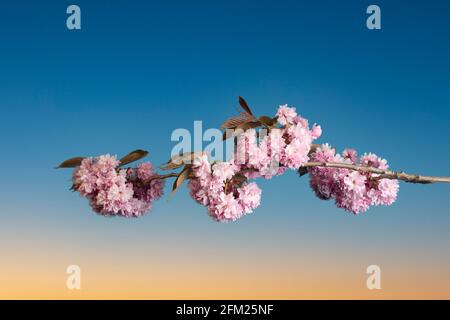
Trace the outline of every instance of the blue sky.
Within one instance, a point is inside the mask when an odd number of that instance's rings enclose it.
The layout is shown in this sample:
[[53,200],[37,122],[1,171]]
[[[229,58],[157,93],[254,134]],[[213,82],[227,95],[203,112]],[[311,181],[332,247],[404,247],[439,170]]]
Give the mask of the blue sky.
[[[150,233],[192,237],[227,237],[248,242],[249,235],[257,243],[294,249],[299,241],[323,248],[352,248],[363,257],[366,247],[374,251],[379,259],[387,259],[383,254],[423,248],[432,250],[435,258],[448,262],[450,239],[449,185],[401,185],[398,201],[391,207],[375,207],[358,218],[315,198],[305,177],[298,179],[293,173],[260,183],[263,188],[262,205],[251,215],[232,225],[219,225],[209,220],[204,209],[190,200],[185,189],[181,188],[172,200],[161,200],[149,215],[138,220],[104,219],[91,214],[85,200],[69,192],[71,172],[53,170],[56,164],[71,156],[109,153],[121,155],[138,148],[150,150],[150,161],[160,164],[166,161],[174,144],[170,139],[172,130],[178,128],[193,129],[193,120],[202,120],[204,128],[218,127],[224,119],[235,114],[238,95],[244,96],[256,114],[273,115],[278,105],[287,103],[296,107],[301,115],[322,126],[323,132],[320,142],[327,142],[338,148],[355,147],[360,153],[373,152],[387,159],[393,169],[430,175],[449,175],[450,58],[448,1],[377,1],[382,13],[382,30],[368,30],[365,25],[367,1],[76,1],[82,11],[82,30],[70,31],[65,27],[67,1],[11,2],[0,7],[0,119],[2,182],[0,186],[0,232],[13,238],[16,231],[27,229],[33,234],[45,230],[54,241],[68,242],[87,231],[90,239],[121,233],[133,237]],[[267,233],[275,235],[269,244]],[[409,259],[421,259],[418,252]]]

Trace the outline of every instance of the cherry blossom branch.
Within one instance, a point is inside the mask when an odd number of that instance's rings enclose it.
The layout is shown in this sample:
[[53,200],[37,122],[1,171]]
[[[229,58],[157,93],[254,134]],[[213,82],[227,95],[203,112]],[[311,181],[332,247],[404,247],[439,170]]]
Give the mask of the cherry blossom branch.
[[[370,173],[379,174],[378,179],[392,179],[404,181],[410,183],[428,184],[433,183],[450,183],[450,177],[432,176],[427,176],[415,174],[409,174],[402,171],[397,171],[385,170],[373,167],[356,165],[352,164],[336,162],[307,162],[298,169],[301,176],[307,173],[306,168],[315,167],[320,167],[339,168]],[[148,182],[158,179],[177,178],[180,173],[168,173],[170,174],[154,175],[145,181]],[[320,145],[316,144],[312,144],[309,154],[310,155],[315,152]],[[191,174],[189,178],[193,178]]]
[[[319,199],[326,200],[334,199],[336,206],[354,214],[365,212],[372,206],[390,205],[396,201],[399,188],[399,181],[422,184],[441,183],[450,183],[450,177],[426,176],[388,170],[388,161],[372,153],[366,153],[358,157],[355,149],[346,149],[339,153],[327,144],[318,145],[311,143],[322,135],[322,128],[316,124],[309,126],[308,120],[298,115],[295,108],[284,105],[279,106],[275,117],[261,116],[256,118],[243,98],[238,98],[243,111],[240,114],[225,121],[222,125],[224,131],[223,140],[233,138],[236,151],[230,161],[210,161],[207,154],[203,152],[186,152],[172,156],[168,162],[160,167],[161,170],[171,170],[165,174],[158,174],[150,162],[143,162],[127,169],[124,165],[140,160],[149,153],[138,148],[120,159],[109,154],[96,157],[75,157],[62,162],[57,168],[74,168],[72,180],[72,189],[88,199],[92,208],[96,213],[107,216],[139,217],[150,210],[152,202],[160,198],[163,193],[165,179],[173,178],[172,193],[178,189],[186,180],[191,179],[188,184],[189,194],[198,203],[206,207],[210,216],[217,221],[226,222],[234,221],[251,212],[260,205],[261,190],[253,179],[260,177],[267,179],[282,174],[288,169],[297,170],[300,176],[308,174],[311,188]],[[276,158],[279,162],[277,167],[271,167]],[[245,156],[244,162],[240,159],[241,154]],[[326,168],[344,169],[342,170],[330,170]]]
[[149,178],[145,180],[146,183],[151,181],[154,180],[161,180],[169,178],[176,177],[180,174],[176,173],[170,173],[168,174],[158,175],[154,175]]
[[[399,172],[387,170],[383,170],[378,168],[363,166],[355,165],[346,163],[332,162],[306,162],[299,170],[301,172],[302,168],[319,167],[340,168],[362,172],[366,172],[370,173],[379,174],[378,179],[392,179],[401,180],[410,183],[428,184],[433,183],[450,183],[450,177],[431,176],[427,176],[414,174],[410,174],[403,172]],[[159,175],[155,175],[147,179],[145,182],[149,182],[158,179],[162,179],[175,178],[179,176],[179,173],[169,173],[167,174]]]
[[372,167],[362,166],[344,163],[332,162],[306,162],[299,170],[302,168],[313,167],[321,167],[340,168],[352,170],[377,174],[381,174],[376,178],[382,179],[384,178],[389,179],[393,179],[400,180],[411,183],[429,184],[432,183],[450,183],[450,177],[428,176],[419,175],[415,174],[409,174],[402,172],[397,172],[388,170],[384,170]]

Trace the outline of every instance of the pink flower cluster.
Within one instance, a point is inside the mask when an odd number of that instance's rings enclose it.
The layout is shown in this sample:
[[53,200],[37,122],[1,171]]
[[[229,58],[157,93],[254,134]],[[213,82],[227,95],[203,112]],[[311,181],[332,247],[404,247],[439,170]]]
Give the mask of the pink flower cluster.
[[277,120],[281,127],[272,128],[268,133],[265,129],[261,130],[250,129],[246,131],[238,137],[236,152],[234,162],[241,165],[240,170],[245,171],[248,178],[255,178],[261,176],[267,179],[280,174],[284,173],[286,169],[297,169],[309,160],[308,154],[311,148],[311,143],[321,135],[321,127],[315,124],[310,131],[308,121],[297,114],[296,109],[285,105],[280,106],[276,115]]
[[295,108],[284,105],[280,107],[277,113],[277,119],[281,127],[272,128],[269,132],[262,130],[249,129],[238,136],[234,157],[228,162],[220,162],[210,165],[207,155],[203,155],[194,159],[192,168],[195,176],[189,183],[191,197],[199,203],[207,207],[209,215],[215,219],[222,222],[234,221],[246,214],[251,213],[260,203],[261,191],[255,182],[248,183],[246,179],[261,177],[268,179],[276,175],[282,174],[287,168],[296,169],[309,160],[308,154],[311,148],[312,141],[321,135],[321,127],[316,125],[310,130],[307,120],[297,115]]
[[249,183],[236,178],[239,166],[231,162],[219,162],[211,165],[206,154],[195,158],[192,166],[195,178],[191,179],[188,186],[190,190],[190,194],[193,199],[199,203],[207,207],[209,215],[216,220],[222,222],[227,222],[234,221],[246,214],[250,213],[260,204],[261,190],[255,182]]
[[[337,206],[356,214],[366,211],[370,206],[377,205],[391,205],[396,199],[399,188],[398,181],[384,178],[380,179],[378,174],[371,173],[340,168],[320,167],[309,168],[310,184],[318,197],[322,199],[334,199]],[[364,154],[358,159],[355,149],[345,149],[342,154],[336,154],[335,149],[331,148],[327,143],[318,148],[311,156],[311,161],[324,162],[333,162],[344,163],[383,169],[388,169],[387,161],[372,154]]]
[[[220,222],[234,221],[251,212],[261,204],[261,190],[256,183],[247,180],[259,177],[267,179],[283,173],[288,169],[297,170],[309,161],[347,164],[384,170],[388,168],[387,161],[373,154],[365,154],[359,157],[354,149],[346,149],[339,155],[328,144],[322,145],[311,152],[312,142],[322,135],[321,127],[315,124],[310,128],[307,120],[298,115],[295,108],[282,105],[277,112],[275,125],[273,120],[263,121],[264,117],[259,118],[261,127],[257,130],[252,128],[237,135],[234,154],[230,161],[209,163],[206,153],[195,157],[190,165],[192,172],[188,186],[193,199],[206,207],[210,216]],[[141,163],[136,168],[120,169],[120,163],[115,156],[104,155],[94,158],[85,158],[73,174],[73,189],[88,199],[93,210],[102,215],[118,215],[126,217],[138,217],[150,210],[152,202],[162,196],[165,181],[157,176],[150,162]],[[316,166],[308,168],[311,186],[317,196],[322,199],[334,199],[337,206],[355,214],[366,211],[371,205],[391,205],[396,199],[399,188],[399,181],[383,178],[378,174],[360,170]]]
[[117,215],[127,217],[139,217],[149,210],[153,201],[161,197],[163,192],[164,181],[160,179],[154,179],[149,182],[144,181],[155,175],[152,165],[148,162],[139,164],[137,168],[123,169],[118,168],[120,163],[115,156],[105,155],[94,158],[84,158],[81,165],[74,170],[73,175],[73,189],[88,199],[91,206],[95,212],[106,216]]

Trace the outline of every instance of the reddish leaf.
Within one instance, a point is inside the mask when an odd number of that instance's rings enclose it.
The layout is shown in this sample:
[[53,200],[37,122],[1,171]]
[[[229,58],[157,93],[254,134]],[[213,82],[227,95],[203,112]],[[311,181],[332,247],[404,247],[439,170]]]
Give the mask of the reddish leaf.
[[270,125],[275,125],[277,123],[278,119],[278,117],[273,117],[270,122]]
[[140,159],[148,155],[148,151],[138,149],[138,150],[133,151],[128,154],[122,158],[120,160],[120,165],[122,166],[131,163]]
[[255,128],[256,128],[262,124],[258,121],[249,121],[251,122],[244,123],[238,126],[236,129],[241,129],[245,131],[248,129]]
[[268,125],[266,126],[271,126],[272,120],[272,118],[266,116],[262,116],[258,118],[258,122],[259,121],[263,124]]
[[245,112],[241,112],[238,116],[232,117],[224,121],[221,126],[222,129],[233,129],[237,127],[239,125],[246,122],[254,120],[254,117]]
[[298,169],[298,173],[300,177],[301,177],[306,174],[308,173],[308,172],[307,168],[303,167],[301,167]]
[[184,165],[188,164],[192,164],[193,161],[195,157],[200,156],[204,153],[202,152],[188,152],[180,155],[176,155],[172,156],[171,160],[170,160],[164,165],[160,167],[163,170],[171,170],[176,169]]
[[176,179],[173,184],[172,191],[173,194],[189,176],[189,175],[191,172],[191,168],[190,166],[186,166],[180,173]]
[[253,114],[250,109],[248,105],[245,100],[241,97],[239,95],[239,103],[241,106],[248,114],[253,116]]
[[59,168],[72,168],[80,166],[82,161],[85,158],[83,157],[76,157],[66,160],[56,167]]

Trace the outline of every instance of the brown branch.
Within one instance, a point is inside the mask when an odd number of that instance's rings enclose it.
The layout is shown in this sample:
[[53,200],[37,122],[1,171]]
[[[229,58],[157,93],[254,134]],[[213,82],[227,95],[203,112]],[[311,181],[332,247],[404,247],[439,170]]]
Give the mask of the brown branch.
[[[433,183],[450,183],[450,177],[430,176],[426,176],[414,174],[408,174],[404,172],[399,172],[380,169],[379,168],[336,162],[307,162],[298,169],[301,176],[307,173],[307,168],[316,167],[320,167],[339,168],[371,173],[380,175],[375,178],[378,179],[394,179],[404,181],[410,183],[428,184]],[[165,179],[174,177],[178,177],[179,173],[170,173],[166,174],[152,176],[144,182],[146,183],[156,179]],[[320,145],[313,144],[311,148],[310,154],[316,150]],[[194,178],[191,174],[189,178]]]
[[[142,182],[147,183],[153,180],[159,179],[163,180],[164,179],[170,178],[174,178],[178,177],[180,173],[177,173],[173,172],[175,173],[171,173],[160,175],[156,175],[152,176],[144,181]],[[188,178],[194,178],[193,174],[189,174]]]
[[178,173],[168,173],[170,174],[156,175],[152,176],[144,181],[144,183],[147,183],[153,180],[160,179],[165,179],[169,178],[176,177],[180,174]]
[[[450,183],[450,177],[428,176],[419,175],[415,174],[409,174],[402,172],[398,172],[371,167],[335,162],[306,162],[303,166],[299,168],[299,172],[306,168],[315,167],[320,167],[339,168],[358,171],[371,173],[380,175],[376,178],[381,179],[385,178],[388,179],[395,179],[411,183],[429,184],[432,183]],[[174,177],[178,177],[179,173],[169,173],[167,174],[159,175],[155,175],[146,180],[145,182],[149,182],[156,179],[165,179]]]
[[359,171],[362,172],[367,172],[377,174],[379,174],[378,178],[395,179],[400,180],[411,183],[419,183],[423,184],[436,183],[450,183],[450,177],[426,176],[419,175],[413,174],[409,174],[402,172],[398,172],[387,170],[383,170],[378,168],[363,166],[356,165],[344,163],[330,162],[308,162],[303,165],[299,170],[302,168],[313,167],[321,167],[340,168]]

